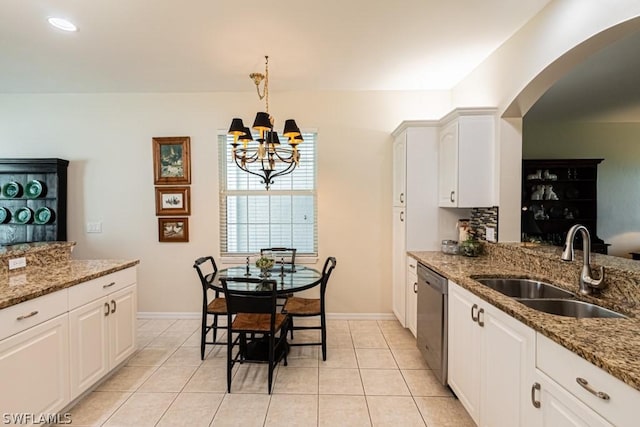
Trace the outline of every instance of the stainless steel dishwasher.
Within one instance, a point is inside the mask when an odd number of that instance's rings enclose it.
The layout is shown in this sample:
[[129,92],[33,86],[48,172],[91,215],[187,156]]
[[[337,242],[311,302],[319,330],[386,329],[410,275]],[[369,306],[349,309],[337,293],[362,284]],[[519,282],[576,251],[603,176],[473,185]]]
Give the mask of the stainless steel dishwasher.
[[417,269],[418,281],[417,326],[417,344],[430,368],[443,385],[447,385],[447,317],[448,287],[447,279],[422,264],[418,263]]

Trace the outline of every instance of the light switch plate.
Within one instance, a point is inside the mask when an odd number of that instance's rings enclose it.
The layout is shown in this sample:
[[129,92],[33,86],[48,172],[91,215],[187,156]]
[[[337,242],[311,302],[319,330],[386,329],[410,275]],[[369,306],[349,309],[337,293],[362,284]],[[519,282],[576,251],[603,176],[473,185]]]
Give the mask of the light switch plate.
[[486,240],[489,242],[493,242],[494,243],[496,242],[495,229],[494,227],[485,227]]
[[12,270],[26,267],[27,263],[26,262],[26,257],[21,257],[17,258],[9,259],[8,268],[10,270]]
[[102,223],[100,222],[88,222],[86,226],[86,232],[89,233],[101,233],[102,231]]

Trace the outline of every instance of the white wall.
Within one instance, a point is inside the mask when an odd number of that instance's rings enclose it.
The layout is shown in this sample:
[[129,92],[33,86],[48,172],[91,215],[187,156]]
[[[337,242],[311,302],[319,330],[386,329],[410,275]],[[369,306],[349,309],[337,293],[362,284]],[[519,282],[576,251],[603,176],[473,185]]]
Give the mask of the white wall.
[[[68,240],[77,242],[73,257],[81,259],[110,258],[139,259],[139,312],[195,312],[199,310],[201,291],[192,264],[198,256],[219,254],[218,210],[217,129],[227,129],[232,117],[239,116],[249,121],[263,105],[252,92],[240,93],[190,94],[124,94],[0,95],[0,157],[58,157],[70,160],[69,175]],[[329,92],[325,93],[272,93],[271,112],[281,126],[286,118],[295,117],[299,126],[318,129],[318,171],[319,269],[327,256],[336,256],[338,261],[328,292],[328,311],[335,313],[391,313],[390,265],[391,241],[391,133],[402,120],[439,118],[450,110],[450,94],[445,92]],[[156,136],[190,136],[192,164],[190,243],[158,243],[155,209],[152,161],[152,139]],[[87,221],[102,221],[102,234],[88,234],[83,230]]]
[[523,144],[523,158],[605,158],[598,168],[598,236],[611,245],[609,249],[609,255],[629,257],[629,251],[640,251],[640,218],[637,214],[640,210],[640,145],[637,140],[640,133],[640,123],[594,123],[574,122],[562,123],[525,121],[525,128]]
[[454,107],[487,106],[496,106],[503,116],[498,143],[499,151],[497,155],[500,168],[495,171],[499,181],[499,241],[520,241],[520,181],[521,169],[522,117],[541,95],[555,82],[590,54],[634,31],[640,31],[640,13],[640,3],[636,0],[554,0],[497,50],[473,72],[454,88],[452,94]]

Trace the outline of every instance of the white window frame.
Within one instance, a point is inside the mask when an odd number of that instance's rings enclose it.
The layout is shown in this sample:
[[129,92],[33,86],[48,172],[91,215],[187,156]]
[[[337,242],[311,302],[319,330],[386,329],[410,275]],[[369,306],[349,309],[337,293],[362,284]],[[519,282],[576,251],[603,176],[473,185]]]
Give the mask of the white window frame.
[[[313,178],[313,188],[308,190],[286,190],[270,188],[267,192],[259,177],[248,174],[249,178],[259,185],[259,189],[243,190],[228,190],[227,185],[227,168],[239,168],[230,159],[230,142],[232,137],[226,134],[225,130],[219,130],[217,138],[219,158],[219,186],[220,226],[220,241],[219,246],[222,263],[238,263],[245,262],[247,256],[254,256],[259,251],[245,252],[231,252],[227,250],[227,196],[295,196],[300,195],[313,197],[313,250],[309,252],[297,252],[295,262],[303,264],[316,262],[318,258],[318,243],[317,190],[317,143],[318,135],[316,130],[307,130],[301,131],[305,140],[302,144],[313,144],[312,152],[314,157]],[[301,155],[300,163],[305,161],[305,157]],[[283,179],[288,177],[284,175]],[[292,174],[296,173],[295,169]],[[278,180],[277,176],[274,181]]]

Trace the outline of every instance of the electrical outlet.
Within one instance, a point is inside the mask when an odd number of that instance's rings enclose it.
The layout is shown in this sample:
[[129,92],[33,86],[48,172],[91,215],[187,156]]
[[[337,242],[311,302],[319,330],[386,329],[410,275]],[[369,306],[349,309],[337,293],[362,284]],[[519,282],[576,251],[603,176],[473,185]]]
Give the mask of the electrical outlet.
[[489,242],[493,242],[494,243],[496,242],[495,229],[494,227],[485,227],[486,240]]
[[86,226],[86,232],[89,233],[101,233],[102,231],[102,223],[100,222],[88,222]]
[[27,263],[26,262],[26,257],[21,257],[17,258],[9,259],[8,267],[10,271],[11,270],[26,267]]

